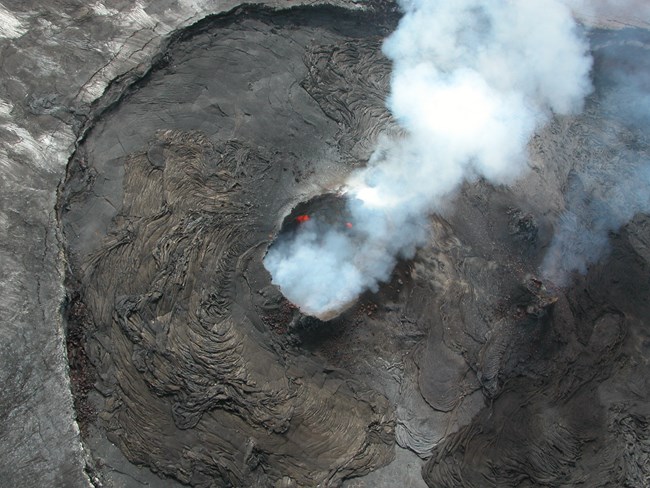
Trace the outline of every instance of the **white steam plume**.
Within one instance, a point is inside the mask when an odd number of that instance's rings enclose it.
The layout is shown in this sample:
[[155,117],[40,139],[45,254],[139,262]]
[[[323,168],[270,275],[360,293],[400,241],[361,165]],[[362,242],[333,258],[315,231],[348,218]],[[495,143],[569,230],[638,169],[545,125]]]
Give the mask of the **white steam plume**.
[[349,303],[366,289],[375,289],[380,282],[388,279],[398,257],[410,257],[425,239],[427,215],[466,178],[482,176],[494,182],[505,183],[520,175],[525,166],[527,142],[537,128],[546,122],[551,111],[562,114],[581,110],[584,96],[590,91],[589,71],[591,66],[586,43],[579,35],[569,10],[557,0],[496,1],[462,0],[405,0],[400,3],[405,13],[396,31],[384,43],[383,51],[393,62],[393,73],[388,108],[405,131],[404,138],[382,140],[367,167],[351,177],[346,186],[354,233],[331,228],[323,231],[316,223],[305,226],[294,239],[271,247],[264,263],[285,296],[307,313],[323,317]]

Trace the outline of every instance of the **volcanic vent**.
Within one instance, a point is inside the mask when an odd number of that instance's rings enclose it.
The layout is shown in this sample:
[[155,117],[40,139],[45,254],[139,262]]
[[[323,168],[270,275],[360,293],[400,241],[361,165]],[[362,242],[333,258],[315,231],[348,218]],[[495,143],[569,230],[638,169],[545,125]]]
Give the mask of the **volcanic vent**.
[[[279,284],[288,299],[296,304],[303,312],[323,320],[329,320],[337,316],[351,306],[364,288],[362,273],[369,260],[365,253],[372,251],[367,244],[368,236],[363,227],[363,222],[357,223],[352,207],[364,204],[343,193],[327,193],[298,204],[284,220],[281,229],[264,258],[265,266],[272,274],[273,282]],[[360,282],[357,286],[351,282]]]

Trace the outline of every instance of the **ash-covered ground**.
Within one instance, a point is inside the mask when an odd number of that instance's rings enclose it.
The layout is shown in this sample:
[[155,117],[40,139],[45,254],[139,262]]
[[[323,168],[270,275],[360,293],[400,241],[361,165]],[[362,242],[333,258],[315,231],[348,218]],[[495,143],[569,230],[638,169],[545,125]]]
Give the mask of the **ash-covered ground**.
[[[478,179],[465,184],[428,223],[429,238],[412,259],[400,261],[388,281],[327,323],[304,315],[283,297],[261,262],[288,217],[313,211],[305,202],[337,190],[351,172],[365,165],[381,134],[396,130],[385,104],[392,67],[380,51],[383,38],[395,28],[400,14],[393,9],[363,12],[326,7],[306,7],[276,12],[250,6],[204,21],[181,34],[161,54],[157,66],[134,84],[107,92],[105,106],[70,162],[58,205],[69,265],[68,352],[79,420],[99,477],[110,483],[116,475],[106,461],[113,442],[133,464],[148,466],[172,487],[176,481],[194,486],[314,487],[648,486],[650,478],[648,291],[650,220],[639,210],[625,223],[598,226],[604,213],[594,211],[594,200],[615,205],[626,191],[647,192],[646,188],[616,186],[616,178],[648,156],[647,132],[632,126],[606,103],[617,67],[648,52],[648,32],[638,29],[591,32],[595,89],[581,115],[556,117],[531,140],[528,172],[509,187]],[[608,246],[583,269],[558,283],[545,260],[570,216],[590,230],[604,229]],[[567,239],[557,248],[563,256],[579,255],[586,242]],[[136,473],[122,483],[140,487]]]

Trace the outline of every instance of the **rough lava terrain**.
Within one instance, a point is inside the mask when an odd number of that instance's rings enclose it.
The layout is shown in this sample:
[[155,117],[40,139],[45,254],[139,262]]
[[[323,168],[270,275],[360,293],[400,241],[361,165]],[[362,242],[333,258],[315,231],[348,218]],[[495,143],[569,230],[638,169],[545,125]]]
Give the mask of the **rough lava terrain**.
[[[28,486],[181,486],[322,487],[647,486],[650,481],[649,374],[650,222],[642,210],[623,225],[609,230],[603,256],[560,283],[544,264],[558,232],[572,215],[596,227],[593,200],[617,202],[624,191],[610,180],[630,162],[648,160],[648,137],[606,109],[612,70],[648,52],[650,37],[643,27],[594,28],[589,34],[595,89],[581,115],[556,117],[529,142],[529,171],[511,186],[497,186],[480,179],[466,183],[430,221],[430,238],[412,259],[400,261],[389,281],[326,323],[305,315],[283,297],[261,262],[268,248],[296,216],[337,205],[329,199],[352,171],[365,165],[380,136],[396,127],[385,105],[392,69],[380,46],[399,21],[399,10],[382,2],[341,2],[276,10],[290,2],[236,8],[235,1],[213,13],[208,3],[170,2],[133,8],[110,3],[34,5],[28,10],[0,8],[3,80],[0,84],[3,164],[2,218],[7,230],[3,239],[2,326],[1,484]],[[559,249],[566,256],[579,252],[568,240]]]

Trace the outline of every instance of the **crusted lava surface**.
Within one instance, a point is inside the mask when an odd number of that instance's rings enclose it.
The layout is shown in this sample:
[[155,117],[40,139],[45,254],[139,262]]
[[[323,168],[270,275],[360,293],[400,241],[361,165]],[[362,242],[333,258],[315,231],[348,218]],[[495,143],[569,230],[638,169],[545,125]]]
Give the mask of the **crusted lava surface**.
[[648,414],[650,338],[647,332],[650,223],[643,214],[611,237],[611,254],[563,289],[537,277],[573,166],[606,160],[600,141],[607,136],[594,100],[582,116],[557,118],[531,142],[531,174],[509,189],[477,181],[464,186],[445,212],[431,217],[431,239],[411,261],[399,263],[390,281],[327,323],[303,316],[274,286],[261,261],[275,238],[296,231],[296,216],[336,209],[340,198],[331,193],[369,156],[379,136],[396,128],[384,105],[391,67],[381,53],[381,40],[398,20],[396,13],[313,7],[278,12],[250,7],[204,21],[176,38],[164,51],[159,64],[98,116],[70,163],[58,204],[69,265],[69,353],[78,407],[97,435],[107,435],[132,462],[191,486],[386,486],[391,476],[411,477],[415,466],[421,486],[606,486],[610,483],[643,486],[650,460]]

